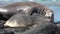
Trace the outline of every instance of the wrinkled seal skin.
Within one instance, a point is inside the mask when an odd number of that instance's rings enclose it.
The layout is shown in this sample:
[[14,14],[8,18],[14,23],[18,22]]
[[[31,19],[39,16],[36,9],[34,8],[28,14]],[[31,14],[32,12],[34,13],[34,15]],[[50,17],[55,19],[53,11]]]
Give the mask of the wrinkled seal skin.
[[[6,18],[7,17],[7,19],[10,17],[14,14],[18,13],[15,11],[16,9],[15,8],[20,6],[33,6],[39,9],[38,10],[40,10],[40,15],[43,15],[49,18],[53,19],[51,21],[53,21],[54,19],[53,17],[54,17],[53,13],[51,9],[49,9],[49,8],[40,4],[35,2],[16,2],[16,3],[9,4],[6,6],[3,7],[5,9],[9,10],[7,12],[2,12],[2,15],[4,15],[4,17],[3,18]],[[14,9],[14,10],[13,9]],[[12,10],[13,10],[13,11]],[[10,16],[9,15],[10,15]]]

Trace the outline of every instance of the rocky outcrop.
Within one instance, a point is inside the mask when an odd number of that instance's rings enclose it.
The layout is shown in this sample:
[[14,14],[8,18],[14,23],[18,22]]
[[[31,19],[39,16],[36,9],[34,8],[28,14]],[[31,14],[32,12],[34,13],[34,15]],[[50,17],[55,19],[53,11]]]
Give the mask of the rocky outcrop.
[[22,33],[25,34],[55,34],[56,33],[56,29],[57,29],[55,24],[49,23],[46,23],[39,25],[28,30]]
[[20,13],[19,13],[13,16],[8,20],[6,22],[4,25],[6,26],[13,27],[25,27],[32,26],[33,22],[32,24],[32,17],[29,15],[22,12]]

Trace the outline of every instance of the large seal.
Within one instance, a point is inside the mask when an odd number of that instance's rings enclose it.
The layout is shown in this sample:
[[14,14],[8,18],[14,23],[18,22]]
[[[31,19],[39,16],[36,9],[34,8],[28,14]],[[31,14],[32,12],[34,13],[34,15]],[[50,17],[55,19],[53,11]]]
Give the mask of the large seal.
[[[12,15],[18,13],[14,11],[13,9],[17,10],[15,8],[20,6],[21,7],[21,6],[33,6],[39,9],[38,10],[40,10],[40,14],[43,15],[49,18],[52,19],[52,22],[53,22],[54,18],[53,17],[55,16],[53,15],[53,11],[47,7],[39,3],[36,3],[36,2],[16,2],[16,3],[9,4],[7,6],[5,6],[2,9],[4,8],[4,10],[5,12],[3,13],[3,11],[0,11],[0,12],[2,12],[2,15],[5,14],[4,16],[4,18],[6,18],[5,16],[8,16],[10,14],[10,16],[8,18]],[[18,8],[17,8],[18,9]],[[13,10],[13,11],[12,10]],[[7,14],[7,15],[6,14]]]
[[[9,18],[15,14],[16,14],[22,11],[29,14],[33,11],[31,10],[35,7],[25,6],[20,6],[18,7],[6,9],[4,8],[0,8],[0,17],[1,15],[0,19],[5,20],[9,19]],[[29,11],[29,12],[28,13],[28,11]]]

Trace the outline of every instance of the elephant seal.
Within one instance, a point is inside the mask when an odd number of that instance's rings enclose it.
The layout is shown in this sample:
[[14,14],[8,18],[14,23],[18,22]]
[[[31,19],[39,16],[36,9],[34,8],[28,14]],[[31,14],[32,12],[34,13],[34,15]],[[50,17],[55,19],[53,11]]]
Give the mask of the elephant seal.
[[[14,11],[13,9],[17,10],[15,8],[20,6],[20,7],[22,6],[23,7],[23,6],[30,6],[30,7],[33,6],[39,9],[38,10],[40,10],[40,12],[39,12],[40,15],[43,15],[46,16],[48,18],[52,19],[52,23],[54,19],[54,14],[53,11],[47,7],[39,3],[36,3],[36,2],[16,2],[16,3],[8,4],[9,5],[3,6],[2,10],[4,8],[5,12],[4,11],[0,11],[0,12],[2,12],[2,15],[5,16],[3,18],[5,18],[7,19],[14,14],[18,13]],[[18,8],[17,9],[18,9]],[[13,10],[13,11],[12,11]],[[4,13],[5,13],[5,14]],[[4,15],[3,14],[4,14]],[[7,14],[7,15],[6,15]],[[9,15],[10,15],[10,16]],[[6,16],[6,17],[5,17]],[[8,16],[8,17],[7,16]],[[7,18],[6,18],[7,17]]]
[[34,12],[31,10],[35,7],[29,6],[19,6],[15,7],[14,8],[12,7],[6,8],[8,7],[0,7],[0,17],[1,15],[0,19],[5,20],[9,19],[9,18],[15,14],[20,12],[22,10],[26,12],[24,13],[28,13],[28,10],[30,12]]
[[4,26],[15,27],[26,27],[34,25],[32,23],[32,17],[29,15],[23,12],[21,12],[13,16],[8,20],[6,22],[4,25]]
[[[0,16],[1,16],[0,19],[5,20],[9,19],[9,18],[15,14],[19,13],[19,12],[23,11],[23,12],[28,14],[31,15],[34,13],[39,13],[39,12],[38,8],[31,6],[18,6],[20,7],[16,7],[13,9],[6,9],[10,11],[7,11],[7,13],[5,12],[0,12],[1,13]],[[2,8],[2,10],[3,10],[3,9]]]

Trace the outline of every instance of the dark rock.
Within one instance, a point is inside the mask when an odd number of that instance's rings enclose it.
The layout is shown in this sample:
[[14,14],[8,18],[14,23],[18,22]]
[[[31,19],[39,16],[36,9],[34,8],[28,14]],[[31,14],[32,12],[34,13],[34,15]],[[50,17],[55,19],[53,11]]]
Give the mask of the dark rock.
[[4,25],[6,26],[15,27],[26,27],[34,25],[32,23],[32,17],[29,15],[22,12],[20,13],[19,13],[13,16],[8,20],[7,21]]
[[14,32],[12,31],[1,29],[0,30],[0,34],[14,34]]
[[0,20],[0,29],[4,29],[4,23],[7,21],[1,20]]
[[14,32],[12,31],[5,31],[4,34],[14,34]]
[[56,32],[56,25],[51,23],[45,23],[43,24],[37,25],[37,26],[32,28],[28,30],[21,34],[55,34]]
[[57,26],[57,32],[56,30],[57,33],[55,34],[60,34],[60,23],[56,24]]

